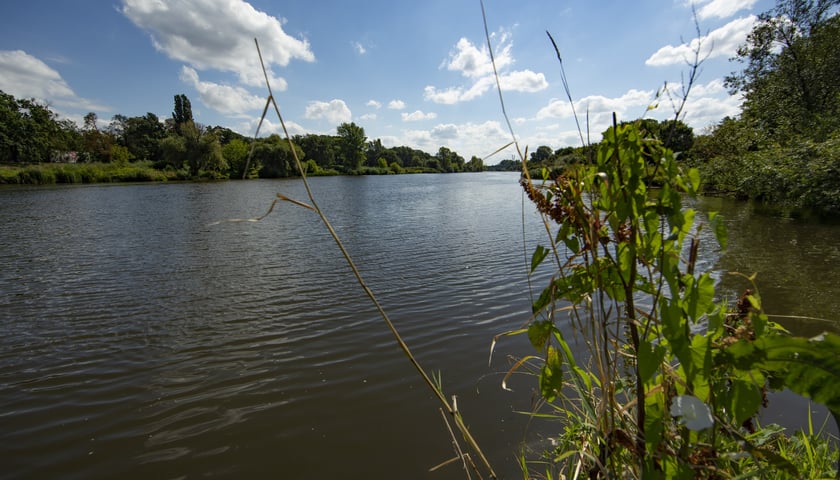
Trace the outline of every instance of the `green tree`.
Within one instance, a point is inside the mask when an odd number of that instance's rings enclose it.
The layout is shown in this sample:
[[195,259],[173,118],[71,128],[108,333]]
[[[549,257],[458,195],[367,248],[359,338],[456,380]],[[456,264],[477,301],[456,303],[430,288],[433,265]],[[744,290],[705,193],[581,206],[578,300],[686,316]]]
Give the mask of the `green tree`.
[[157,163],[161,158],[160,142],[166,135],[165,126],[154,113],[149,112],[144,116],[140,117],[122,118],[118,119],[119,125],[115,128],[122,129],[123,143],[128,149],[132,156],[136,160],[149,160]]
[[435,157],[438,161],[439,169],[443,172],[457,172],[462,171],[465,163],[463,158],[455,152],[446,147],[441,146],[439,149]]
[[347,171],[359,171],[365,160],[365,151],[367,139],[363,128],[353,123],[347,123],[345,122],[337,127],[340,150],[344,166]]
[[323,168],[332,168],[336,166],[337,162],[337,153],[339,149],[338,141],[338,137],[326,135],[319,135],[311,134],[309,135],[298,135],[293,138],[293,143],[299,146],[305,154],[308,159],[315,160],[318,165]]
[[743,46],[738,49],[736,60],[745,65],[742,71],[734,73],[726,78],[726,84],[733,93],[738,92],[744,95],[743,118],[757,127],[766,130],[784,145],[800,136],[821,141],[840,126],[840,81],[840,49],[835,48],[840,40],[840,16],[828,14],[840,4],[840,0],[777,0],[775,8],[762,14]]
[[234,138],[222,146],[222,153],[229,166],[230,176],[233,178],[251,178],[258,175],[261,165],[253,158],[246,174],[245,169],[250,149],[250,144],[239,138]]
[[554,152],[550,147],[546,146],[541,146],[531,153],[529,161],[535,166],[552,161],[554,158]]
[[[289,177],[298,175],[292,151],[287,140],[276,134],[274,134],[264,139],[259,139],[254,149],[252,160],[259,162],[262,166],[259,172],[260,178],[276,178]],[[304,160],[304,154],[300,147],[295,145],[295,152],[302,163]]]
[[485,170],[484,164],[481,158],[476,156],[472,156],[470,160],[465,167],[465,171],[472,172],[481,172]]
[[186,95],[182,94],[174,95],[174,110],[172,116],[175,132],[178,132],[183,124],[194,122],[190,102]]
[[[112,154],[115,146],[113,136],[106,132],[101,131],[97,126],[98,119],[96,113],[90,112],[84,116],[84,124],[82,132],[83,149],[87,156],[91,161],[104,162],[111,162],[113,159]],[[127,149],[125,159],[128,162],[129,157]],[[124,159],[121,155],[120,160]]]

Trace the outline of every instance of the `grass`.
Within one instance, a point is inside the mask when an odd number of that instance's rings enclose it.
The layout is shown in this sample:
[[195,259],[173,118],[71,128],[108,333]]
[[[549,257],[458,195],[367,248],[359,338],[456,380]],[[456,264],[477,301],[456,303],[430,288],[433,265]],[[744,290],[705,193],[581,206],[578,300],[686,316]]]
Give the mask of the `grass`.
[[150,162],[137,162],[128,164],[108,163],[80,163],[76,164],[50,163],[27,165],[0,165],[0,184],[37,185],[66,184],[107,183],[118,182],[162,182],[172,180],[181,180],[181,173],[175,170],[163,171],[155,169]]

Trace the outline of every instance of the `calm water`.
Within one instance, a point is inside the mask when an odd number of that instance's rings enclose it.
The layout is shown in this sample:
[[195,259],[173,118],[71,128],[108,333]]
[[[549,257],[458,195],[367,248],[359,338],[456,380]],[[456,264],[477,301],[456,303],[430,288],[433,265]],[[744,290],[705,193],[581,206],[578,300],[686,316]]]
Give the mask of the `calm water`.
[[[422,384],[353,278],[331,238],[312,212],[284,203],[260,223],[214,223],[220,220],[258,216],[266,211],[276,192],[304,201],[299,181],[253,181],[197,184],[92,186],[0,189],[0,441],[0,477],[125,478],[237,477],[304,478],[464,478],[456,465],[429,474],[428,469],[453,456],[435,399]],[[506,355],[529,352],[524,339],[503,340],[488,366],[488,349],[494,335],[523,325],[530,310],[523,255],[523,224],[530,251],[541,232],[529,205],[524,216],[516,173],[314,178],[313,191],[371,286],[424,366],[441,373],[446,393],[458,395],[458,405],[499,472],[517,478],[514,455],[528,422],[515,411],[531,409],[531,378],[514,378],[514,393],[501,391],[499,383],[509,364]],[[705,198],[699,207],[721,211],[730,219],[730,253],[721,257],[710,249],[705,260],[719,270],[761,271],[760,286],[768,308],[781,314],[832,317],[840,306],[839,227],[804,223],[757,214],[745,205]],[[795,320],[803,332],[821,328],[824,323]],[[742,289],[732,276],[721,275],[723,289]]]

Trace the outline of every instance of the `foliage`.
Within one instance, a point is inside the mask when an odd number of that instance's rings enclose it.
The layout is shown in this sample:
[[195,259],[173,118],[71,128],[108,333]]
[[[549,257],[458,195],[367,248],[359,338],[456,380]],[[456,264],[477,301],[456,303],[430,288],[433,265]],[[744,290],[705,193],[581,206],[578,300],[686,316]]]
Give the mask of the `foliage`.
[[[700,185],[699,171],[680,167],[673,152],[645,134],[641,122],[613,126],[604,135],[592,164],[568,170],[566,174],[534,183],[527,175],[522,187],[544,217],[549,237],[548,247],[538,246],[532,257],[531,272],[550,259],[553,274],[534,304],[532,321],[524,331],[540,358],[537,367],[541,397],[568,426],[557,440],[559,447],[545,459],[565,478],[721,478],[761,476],[768,470],[797,478],[801,464],[792,461],[794,439],[756,424],[755,418],[769,388],[787,388],[810,397],[840,413],[840,368],[836,367],[840,338],[827,334],[811,340],[789,336],[763,313],[757,291],[748,289],[732,311],[725,301],[715,302],[715,281],[708,272],[695,272],[699,228],[711,228],[723,249],[727,239],[720,216],[711,214],[708,225],[695,224],[695,212],[682,206],[683,195],[696,195]],[[660,188],[649,188],[655,179]],[[572,338],[582,343],[582,352]]]
[[[100,128],[96,113],[90,112],[84,116],[84,126],[80,129],[71,120],[62,120],[47,107],[33,100],[17,99],[0,91],[0,163],[21,165],[14,173],[5,172],[6,182],[16,182],[25,165],[46,162],[71,163],[128,163],[149,161],[158,169],[171,173],[178,172],[179,178],[221,178],[288,177],[300,174],[292,163],[289,147],[282,146],[272,137],[255,141],[255,157],[247,164],[252,141],[228,128],[201,125],[194,121],[190,101],[185,94],[175,95],[172,117],[163,121],[152,113],[134,117],[115,114],[107,128]],[[483,171],[482,159],[474,158],[466,165],[462,156],[442,146],[436,155],[403,146],[388,148],[378,139],[368,142],[362,127],[353,123],[339,125],[336,135],[298,135],[294,140],[300,154],[313,162],[319,168],[309,168],[310,175],[412,173]],[[22,182],[52,183],[52,177],[40,178],[41,170],[35,169],[22,174]]]
[[344,161],[344,166],[347,172],[356,172],[360,170],[366,159],[365,150],[367,138],[363,128],[353,123],[343,123],[337,127],[337,132],[339,139],[339,148]]
[[727,77],[726,82],[732,91],[744,94],[743,115],[745,119],[753,121],[784,145],[794,142],[800,135],[819,142],[840,127],[840,83],[836,82],[840,74],[840,51],[836,47],[840,34],[840,16],[828,14],[840,4],[840,0],[778,0],[775,8],[760,15],[759,20],[747,38],[747,43],[738,49],[736,60],[746,65],[744,69]]
[[[741,152],[733,155],[717,154],[699,165],[706,185],[704,192],[725,193],[769,203],[791,210],[805,209],[828,215],[840,215],[840,131],[823,142],[802,141],[799,145],[787,147],[776,145],[766,146],[759,150]],[[710,145],[709,149],[716,148]]]
[[726,118],[705,135],[698,137],[688,159],[701,170],[708,192],[720,192],[776,204],[784,208],[816,210],[818,214],[840,214],[840,176],[838,169],[840,122],[840,53],[836,46],[840,40],[840,16],[837,11],[840,0],[777,0],[775,8],[762,14],[736,58],[745,68],[728,76],[726,82],[732,92],[742,94],[744,99],[740,119]]
[[34,185],[127,182],[158,182],[184,179],[174,170],[166,172],[154,168],[150,162],[137,162],[126,164],[112,162],[110,163],[83,163],[73,164],[57,163],[12,167],[8,166],[0,167],[0,184],[25,184]]

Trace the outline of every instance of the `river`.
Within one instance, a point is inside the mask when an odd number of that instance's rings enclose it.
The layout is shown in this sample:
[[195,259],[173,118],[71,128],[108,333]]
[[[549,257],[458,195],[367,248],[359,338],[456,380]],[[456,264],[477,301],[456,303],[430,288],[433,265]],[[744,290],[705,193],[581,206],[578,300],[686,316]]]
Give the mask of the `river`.
[[[249,478],[464,478],[457,464],[429,473],[428,469],[454,456],[436,401],[400,351],[315,213],[282,201],[262,222],[228,222],[264,214],[277,193],[306,201],[300,180],[0,188],[0,447],[3,451],[0,478],[190,478],[211,476]],[[458,395],[458,406],[499,473],[517,479],[516,451],[523,438],[539,443],[539,436],[520,412],[531,409],[534,378],[514,377],[510,393],[499,388],[511,356],[529,353],[526,338],[503,338],[488,365],[489,346],[495,335],[526,323],[530,309],[522,236],[532,251],[541,228],[531,206],[524,205],[515,173],[467,174],[312,178],[313,192],[370,285],[421,363],[430,371],[440,373],[446,395]],[[840,306],[839,226],[802,222],[759,213],[752,206],[720,199],[700,199],[699,210],[720,210],[730,220],[730,250],[722,256],[710,248],[705,262],[719,273],[721,291],[735,292],[744,286],[723,271],[759,272],[759,285],[769,312],[831,319]],[[834,322],[785,318],[793,328],[808,332],[834,327]]]

